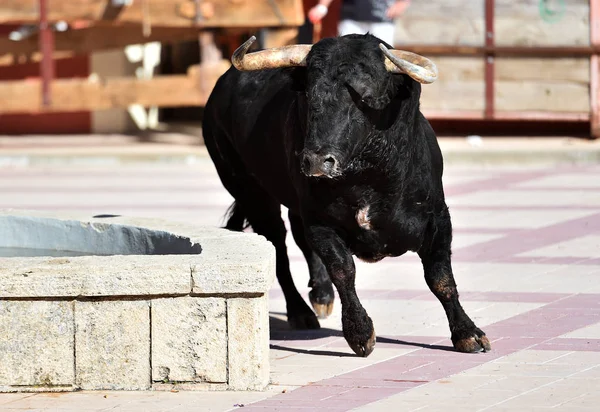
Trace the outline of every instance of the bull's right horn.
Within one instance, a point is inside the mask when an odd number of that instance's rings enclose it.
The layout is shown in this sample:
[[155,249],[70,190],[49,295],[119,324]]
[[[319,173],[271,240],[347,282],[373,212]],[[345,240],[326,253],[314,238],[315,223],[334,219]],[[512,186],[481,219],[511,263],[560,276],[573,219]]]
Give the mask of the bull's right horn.
[[379,44],[379,47],[386,57],[385,64],[387,71],[394,73],[404,73],[420,83],[432,83],[438,78],[438,70],[436,65],[432,61],[425,57],[411,52],[393,49],[388,49],[384,44]]
[[231,58],[232,63],[239,71],[248,71],[297,66],[306,66],[306,57],[311,49],[312,45],[292,45],[279,48],[273,48],[259,51],[246,55],[246,52],[255,41],[257,37],[253,36],[236,49]]

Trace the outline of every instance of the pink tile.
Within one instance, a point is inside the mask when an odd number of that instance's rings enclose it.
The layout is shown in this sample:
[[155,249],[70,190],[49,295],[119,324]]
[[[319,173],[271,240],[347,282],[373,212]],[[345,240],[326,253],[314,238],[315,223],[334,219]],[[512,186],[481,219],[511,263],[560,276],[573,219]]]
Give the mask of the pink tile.
[[341,388],[355,388],[359,387],[370,388],[395,388],[400,391],[414,387],[429,382],[425,380],[401,379],[384,379],[379,376],[371,378],[359,376],[362,374],[347,374],[317,382],[315,385],[326,386],[331,386]]
[[269,410],[282,410],[289,411],[290,409],[295,410],[326,410],[330,411],[335,410],[345,411],[367,403],[355,400],[338,400],[334,399],[316,400],[309,398],[302,400],[287,400],[278,398],[269,398],[251,405],[248,405],[253,408],[260,407],[272,408]]
[[467,259],[478,261],[491,261],[505,259],[511,256],[582,236],[591,233],[600,233],[600,213],[594,215],[568,221],[536,229],[532,229],[526,232],[520,232],[507,235],[501,238],[479,243],[475,245],[465,247],[457,250],[453,256],[460,260]]
[[345,401],[349,400],[354,401],[361,401],[366,403],[370,403],[379,400],[384,399],[399,392],[394,388],[383,388],[379,387],[377,388],[354,388],[348,391],[343,392],[333,397],[331,400],[338,401]]
[[596,258],[566,257],[532,257],[510,256],[506,256],[508,257],[496,260],[497,262],[504,263],[533,263],[544,264],[567,265],[600,265],[600,258]]
[[472,301],[495,302],[516,302],[539,303],[547,303],[555,301],[566,296],[565,294],[553,293],[518,292],[461,292],[460,297],[462,301],[470,300]]
[[309,385],[278,395],[278,399],[285,400],[303,400],[310,399],[316,401],[318,401],[338,395],[349,390],[347,387],[328,385],[325,386],[312,384],[314,385]]
[[244,406],[243,410],[274,411],[296,412],[319,411],[335,412],[337,411],[344,412],[349,410],[344,406],[340,406],[338,405],[331,407],[322,406],[316,405],[309,400],[305,400],[302,404],[291,406],[283,403],[251,404]]
[[[490,353],[467,354],[427,348],[419,349],[407,355],[401,356],[332,378],[319,381],[315,386],[328,386],[348,388],[368,388],[385,389],[385,396],[390,396],[394,391],[401,392],[478,366],[506,355],[552,341],[551,339],[600,321],[600,311],[588,308],[598,303],[598,295],[578,295],[567,295],[567,296],[536,309],[485,327],[487,334],[492,340],[493,349]],[[348,404],[343,404],[350,409],[372,402],[364,399],[347,399]],[[354,395],[346,395],[347,398],[354,398]],[[279,395],[270,401],[280,399]],[[320,403],[320,407],[330,405]]]
[[525,182],[525,181],[547,176],[550,173],[546,170],[543,171],[538,171],[514,173],[503,173],[495,177],[487,179],[474,181],[462,184],[448,185],[443,188],[447,198],[454,196],[461,195],[478,191],[507,188],[517,183]]

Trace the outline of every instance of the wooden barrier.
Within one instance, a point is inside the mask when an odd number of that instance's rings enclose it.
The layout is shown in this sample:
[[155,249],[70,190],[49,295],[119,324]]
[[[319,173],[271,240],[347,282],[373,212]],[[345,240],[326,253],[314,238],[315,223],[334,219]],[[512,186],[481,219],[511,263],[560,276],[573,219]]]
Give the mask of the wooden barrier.
[[[422,110],[433,119],[546,120],[589,121],[592,135],[600,136],[600,0],[433,0],[412,2],[406,13],[396,21],[396,47],[417,52],[433,59],[439,67],[439,80],[422,88]],[[150,41],[168,42],[195,38],[200,29],[217,27],[243,29],[273,28],[270,37],[265,37],[265,46],[270,47],[292,42],[295,28],[304,23],[304,11],[301,0],[133,0],[130,5],[115,7],[111,0],[46,0],[49,6],[48,21],[64,20],[76,22],[87,21],[92,27],[55,34],[54,54],[83,53]],[[38,98],[29,97],[23,102],[11,102],[17,94],[13,89],[22,83],[27,96],[34,95],[40,86],[25,81],[0,84],[0,112],[23,110],[71,110],[103,107],[137,101],[154,105],[183,105],[204,101],[209,90],[180,93],[173,91],[171,96],[154,96],[162,93],[136,91],[142,87],[190,87],[192,74],[147,80],[121,79],[120,84],[130,97],[113,97],[111,80],[106,80],[102,86],[79,81],[54,81],[52,85],[53,107],[40,107]],[[1,0],[0,5],[0,22],[15,21],[36,24],[38,19],[37,0]],[[16,43],[0,38],[0,64],[9,64],[18,58],[39,59],[37,35]],[[77,91],[90,95],[89,100],[76,97]],[[71,102],[59,101],[67,95]]]
[[[155,42],[167,43],[197,39],[203,29],[224,28],[243,30],[271,27],[277,30],[296,28],[304,22],[302,0],[136,0],[125,1],[105,0],[1,0],[0,5],[0,24],[10,23],[39,25],[40,30],[19,41],[0,37],[0,65],[40,61],[41,73],[40,80],[0,81],[0,113],[92,111],[127,107],[133,105],[164,107],[195,106],[204,105],[217,79],[229,66],[229,61],[215,61],[191,68],[186,75],[156,76],[150,79],[140,79],[132,77],[96,79],[53,79],[51,59],[112,49],[122,49],[128,45]],[[72,28],[64,32],[50,32],[49,24],[65,20]]]
[[226,59],[220,63],[189,67],[187,75],[172,75],[156,76],[150,79],[140,79],[129,77],[118,77],[103,79],[96,78],[84,79],[57,79],[52,82],[52,104],[46,107],[42,105],[41,80],[0,81],[0,113],[55,112],[107,110],[117,108],[126,108],[131,105],[166,107],[193,106],[203,106],[219,76],[231,65]]
[[[196,27],[201,28],[236,27],[300,26],[304,20],[301,1],[291,0],[206,0],[199,2],[192,0],[137,0],[129,2],[123,1],[124,6],[115,6],[113,0],[48,0],[48,21],[102,21],[117,24],[149,24],[155,27]],[[15,22],[36,24],[39,19],[37,1],[9,0],[1,0],[0,5],[0,24]]]
[[592,135],[598,135],[600,131],[597,99],[598,57],[600,50],[600,40],[597,26],[600,22],[600,0],[557,0],[544,2],[539,0],[446,0],[442,1],[412,2],[405,15],[397,21],[396,47],[427,55],[435,61],[439,68],[439,81],[422,89],[422,108],[429,116],[447,119],[562,120],[591,120]]
[[[80,54],[86,54],[92,51],[98,51],[122,48],[132,44],[138,44],[158,41],[162,43],[167,43],[197,39],[199,31],[195,28],[171,28],[165,27],[153,28],[148,36],[144,35],[141,27],[131,26],[118,26],[114,27],[98,26],[92,26],[85,28],[55,33],[54,49],[53,58],[62,58]],[[7,65],[29,61],[37,61],[41,59],[39,51],[39,36],[37,33],[18,42],[4,38],[0,38],[0,65]]]

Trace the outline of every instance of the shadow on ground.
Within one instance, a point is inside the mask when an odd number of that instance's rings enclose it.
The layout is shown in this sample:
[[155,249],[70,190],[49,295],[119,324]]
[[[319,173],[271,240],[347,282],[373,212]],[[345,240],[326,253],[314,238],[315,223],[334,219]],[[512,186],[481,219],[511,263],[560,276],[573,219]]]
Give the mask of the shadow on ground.
[[[277,316],[285,316],[285,314],[276,312],[270,312],[270,337],[272,341],[308,341],[321,339],[331,337],[338,337],[343,339],[343,334],[341,330],[327,328],[323,328],[312,330],[295,330],[291,329],[287,321],[281,319]],[[388,344],[442,351],[456,351],[452,346],[428,344],[378,336],[376,342],[380,344]],[[316,350],[305,349],[283,346],[279,344],[271,344],[269,348],[297,353],[324,356],[353,357],[357,355],[346,352],[341,352],[326,350]]]

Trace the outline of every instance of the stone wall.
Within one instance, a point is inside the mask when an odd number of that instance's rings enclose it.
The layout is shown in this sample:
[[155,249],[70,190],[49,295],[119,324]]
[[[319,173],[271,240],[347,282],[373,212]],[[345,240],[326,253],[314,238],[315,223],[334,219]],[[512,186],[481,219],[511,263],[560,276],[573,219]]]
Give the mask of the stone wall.
[[[116,218],[102,219],[102,223],[116,223],[164,231],[188,238],[202,247],[201,254],[0,258],[0,391],[58,391],[107,389],[112,390],[262,390],[269,383],[269,330],[267,293],[274,279],[275,257],[273,246],[260,236],[217,229],[192,227],[174,223]],[[16,211],[0,213],[0,219],[18,219]],[[89,219],[82,223],[94,225],[98,221]]]

